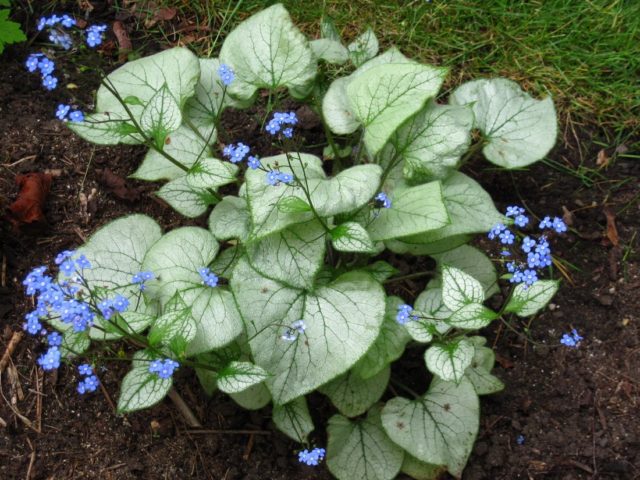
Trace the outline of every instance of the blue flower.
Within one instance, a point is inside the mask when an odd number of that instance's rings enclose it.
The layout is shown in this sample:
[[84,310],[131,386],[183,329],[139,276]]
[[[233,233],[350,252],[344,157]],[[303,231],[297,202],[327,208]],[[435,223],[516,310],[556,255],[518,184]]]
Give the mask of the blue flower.
[[517,444],[519,445],[523,445],[525,442],[525,436],[523,435],[518,435],[518,437],[516,439]]
[[168,379],[172,376],[174,371],[180,366],[178,362],[170,359],[166,359],[162,360],[155,360],[150,363],[148,370],[150,373],[154,373],[158,375],[161,379]]
[[59,368],[60,364],[61,356],[61,352],[57,346],[51,346],[47,351],[47,352],[38,358],[37,363],[41,366],[43,370],[51,370]]
[[284,129],[282,133],[287,138],[292,138],[294,134],[293,128],[289,127],[288,127]]
[[72,47],[73,43],[71,36],[69,34],[55,30],[51,30],[49,34],[49,39],[54,45],[61,46],[63,49],[68,50]]
[[294,179],[293,175],[281,172],[277,170],[272,170],[267,173],[265,180],[267,184],[274,186],[278,185],[279,183],[283,183],[287,184],[292,182]]
[[76,25],[76,20],[67,14],[65,14],[61,17],[60,22],[64,28],[70,28]]
[[30,72],[35,72],[38,68],[39,63],[40,59],[43,55],[42,53],[33,53],[35,54],[30,54],[25,63],[26,68]]
[[75,271],[75,266],[74,262],[70,259],[69,259],[65,261],[60,265],[60,270],[63,274],[64,276],[68,277],[72,275]]
[[519,215],[515,217],[514,222],[518,227],[524,228],[529,222],[529,218],[525,215]]
[[260,168],[261,164],[259,157],[255,156],[249,156],[247,162],[247,166],[252,169],[254,170]]
[[57,332],[52,332],[48,334],[47,338],[47,342],[49,346],[56,346],[58,347],[62,345],[63,337]]
[[43,77],[49,75],[53,72],[55,68],[55,64],[53,61],[46,57],[45,57],[38,61],[37,66],[41,73]]
[[99,302],[97,306],[103,317],[108,320],[116,313],[122,313],[128,309],[129,303],[128,299],[118,294],[115,298],[111,299],[104,299],[103,301]]
[[286,173],[280,173],[278,177],[278,180],[283,183],[288,184],[292,182],[294,178],[293,175]]
[[23,330],[27,331],[29,334],[34,335],[38,334],[42,330],[42,325],[40,321],[40,317],[37,310],[28,313],[24,316],[27,321],[23,324]]
[[75,110],[69,114],[69,119],[73,122],[83,122],[85,117],[83,112],[79,110]]
[[215,273],[211,272],[209,268],[205,267],[201,267],[198,272],[202,280],[203,284],[209,287],[217,287],[219,279]]
[[59,104],[56,111],[55,116],[60,120],[65,120],[71,108],[69,105],[61,104]]
[[[59,265],[67,259],[72,257],[75,253],[75,251],[71,250],[64,250],[57,255],[54,261],[56,265]],[[61,105],[60,104],[58,108],[60,108]]]
[[502,250],[500,253],[500,255],[506,257],[511,256],[511,252],[508,250]]
[[567,227],[564,221],[558,217],[554,217],[552,225],[554,230],[558,233],[563,233],[567,231]]
[[43,79],[42,83],[45,88],[50,91],[55,89],[56,88],[58,83],[58,79],[56,77],[49,75],[45,75]]
[[240,141],[237,145],[231,144],[224,147],[223,152],[223,156],[227,157],[234,164],[239,162],[243,160],[250,150],[251,148],[241,142]]
[[553,226],[553,224],[550,217],[548,216],[547,216],[543,218],[539,225],[539,229],[544,230],[542,229],[552,228]]
[[[274,135],[280,131],[283,125],[288,125],[292,126],[297,124],[298,120],[296,114],[293,112],[286,113],[284,112],[275,112],[272,118],[268,123],[265,128],[270,135]],[[283,135],[288,138],[291,138],[293,135],[293,128],[285,128],[283,131]]]
[[530,286],[534,284],[538,279],[536,271],[531,269],[526,269],[522,274],[522,282],[523,282],[528,286]]
[[100,384],[98,377],[95,375],[89,375],[78,383],[77,390],[79,394],[84,394],[88,392],[95,392]]
[[91,365],[89,364],[82,364],[78,366],[78,371],[81,375],[85,376],[89,376],[93,374],[93,369]]
[[379,192],[374,198],[375,203],[377,208],[391,208],[392,202],[384,192]]
[[304,334],[306,327],[305,321],[301,319],[294,322],[288,327],[286,328],[285,333],[280,337],[286,341],[295,341],[299,334]]
[[536,245],[536,241],[528,236],[523,239],[521,244],[521,248],[525,253],[529,253]]
[[506,229],[499,234],[500,243],[507,245],[510,245],[514,243],[515,237],[513,233],[510,230]]
[[416,320],[419,318],[415,315],[412,315],[413,311],[413,306],[406,304],[398,305],[396,319],[397,323],[402,325],[406,324],[409,320]]
[[47,268],[46,266],[42,266],[33,269],[26,277],[23,281],[23,285],[27,287],[26,290],[27,295],[33,295],[47,290],[52,283],[52,278],[44,274]]
[[506,216],[509,217],[517,217],[518,215],[522,215],[525,213],[525,209],[519,206],[508,206],[506,212]]
[[132,277],[132,284],[138,284],[140,291],[144,291],[146,288],[145,282],[151,280],[155,279],[155,274],[150,271],[143,271],[136,274]]
[[221,64],[218,69],[218,74],[224,86],[228,86],[234,81],[235,75],[233,69],[229,66],[225,64]]
[[91,269],[91,264],[84,254],[81,254],[76,260],[76,264],[79,269]]
[[304,463],[309,466],[316,466],[325,458],[326,452],[324,448],[315,448],[310,451],[306,449],[298,453],[298,458],[299,462]]
[[575,328],[569,333],[564,333],[561,339],[560,343],[568,347],[577,348],[581,342],[585,338],[581,337]]
[[86,42],[89,47],[95,47],[101,44],[103,39],[102,33],[106,31],[107,27],[106,25],[92,25],[86,29],[85,34],[86,32]]
[[504,224],[500,223],[494,225],[488,233],[488,238],[492,240],[493,240],[498,236],[499,236],[501,232],[507,228]]

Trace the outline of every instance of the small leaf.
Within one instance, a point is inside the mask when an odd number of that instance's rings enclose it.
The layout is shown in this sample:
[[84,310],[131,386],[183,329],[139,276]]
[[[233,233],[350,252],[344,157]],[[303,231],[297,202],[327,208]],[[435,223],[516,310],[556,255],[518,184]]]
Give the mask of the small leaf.
[[[164,312],[154,323],[147,337],[151,346],[157,346],[161,344],[170,345],[174,340],[178,338],[182,340],[179,344],[184,344],[185,348],[188,343],[196,337],[196,327],[195,322],[191,316],[191,307],[186,304],[182,298],[180,292],[176,292],[174,296],[165,305]],[[173,351],[174,354],[179,355],[184,354],[184,350],[180,351]]]
[[279,430],[295,441],[300,443],[304,443],[308,441],[308,436],[314,429],[314,425],[308,409],[306,398],[302,396],[284,405],[275,405],[272,414],[272,419]]
[[206,190],[195,188],[188,184],[186,174],[168,182],[159,189],[156,193],[157,196],[166,202],[179,213],[189,218],[195,218],[204,214],[211,203],[215,203],[215,198],[210,195]]
[[123,378],[120,389],[120,394],[117,407],[118,413],[127,413],[150,407],[161,401],[169,391],[172,385],[172,379],[162,379],[157,374],[149,372],[148,367],[148,362],[144,362],[145,364],[141,366],[135,367]]
[[559,282],[551,280],[540,280],[529,286],[522,283],[516,286],[508,303],[505,308],[505,312],[510,313],[514,313],[521,317],[525,317],[530,316],[536,313],[546,306],[556,293],[559,287]]
[[414,340],[421,343],[430,343],[437,334],[443,335],[450,330],[450,326],[445,321],[450,317],[451,312],[444,304],[442,300],[442,290],[438,288],[428,288],[419,295],[414,304],[414,310],[418,312],[421,318],[409,322],[405,324],[405,328]]
[[259,383],[269,377],[268,373],[258,366],[248,362],[244,362],[232,361],[218,372],[217,379],[218,388],[225,393],[238,393],[246,390],[250,387]]
[[475,278],[459,269],[446,265],[442,266],[442,296],[444,304],[452,311],[456,311],[470,303],[482,303],[484,300],[484,289],[480,283]]
[[309,205],[306,201],[300,198],[296,197],[284,197],[278,202],[277,206],[279,211],[285,213],[296,213],[307,212],[311,211],[311,207]]
[[371,264],[366,265],[362,270],[369,272],[378,282],[382,283],[395,275],[399,274],[399,270],[391,265],[387,261],[379,260]]
[[321,37],[332,40],[337,42],[341,42],[340,32],[338,31],[332,18],[324,14],[321,19],[320,29],[321,31]]
[[404,455],[403,450],[390,440],[381,425],[380,408],[372,408],[368,415],[365,419],[354,421],[340,415],[335,415],[329,419],[328,427],[327,466],[333,475],[340,480],[370,479],[374,480],[391,480],[395,478],[401,467]]
[[190,171],[186,174],[186,180],[188,185],[194,188],[201,189],[213,189],[234,182],[238,171],[238,166],[228,162],[224,162],[215,158],[202,158],[199,162],[192,166]]
[[344,252],[371,253],[377,252],[374,244],[364,227],[356,222],[347,222],[333,228],[331,231],[332,244],[336,250]]
[[249,410],[259,410],[266,406],[271,400],[271,395],[268,389],[264,383],[260,383],[250,387],[242,392],[229,394],[232,399],[242,407]]
[[[438,253],[430,255],[437,261],[437,269],[441,270],[443,265],[447,265],[458,268],[476,279],[481,283],[485,290],[485,298],[488,298],[499,291],[497,279],[497,273],[492,261],[482,252],[478,249],[469,245],[463,245],[443,253]],[[433,288],[437,288],[441,287],[441,276],[439,275],[429,281],[428,287]]]
[[319,388],[320,392],[329,397],[333,405],[344,415],[348,417],[355,417],[364,413],[374,404],[379,400],[385,391],[390,377],[390,369],[388,365],[371,377],[366,380],[352,370],[336,378],[330,382]]
[[[20,24],[9,20],[9,15],[10,11],[4,9],[0,11],[0,55],[4,50],[4,45],[9,44],[26,41],[27,39],[21,28]],[[9,6],[8,1],[5,6]]]
[[155,95],[151,97],[142,112],[140,119],[140,126],[145,133],[155,139],[156,145],[158,149],[162,150],[165,144],[165,140],[168,134],[179,128],[182,122],[182,117],[180,107],[169,91],[165,84]]
[[413,401],[397,397],[387,402],[382,412],[382,425],[391,439],[420,461],[435,465],[446,465],[450,473],[459,478],[470,454],[479,428],[479,404],[478,397],[471,383],[464,378],[458,385],[435,378],[425,396]]
[[425,354],[425,361],[429,371],[446,381],[452,381],[458,384],[463,377],[466,369],[472,362],[474,352],[474,348],[470,341],[465,338],[445,344],[435,344],[428,349]]
[[499,316],[496,313],[479,303],[469,303],[453,313],[451,317],[446,322],[458,329],[477,330],[486,326]]
[[470,81],[460,86],[451,94],[450,103],[457,105],[471,104],[475,115],[475,126],[481,130],[488,140],[483,150],[485,157],[494,164],[507,168],[521,168],[544,158],[556,142],[557,130],[557,120],[554,105],[551,97],[541,100],[535,100],[528,94],[522,91],[517,83],[501,78]]
[[320,59],[332,64],[344,64],[349,58],[349,51],[340,42],[324,38],[324,39],[313,40],[309,44],[316,58]]
[[484,346],[486,339],[482,337],[476,336],[469,339],[473,344],[475,350],[472,363],[465,372],[465,376],[473,385],[478,395],[485,395],[495,393],[504,389],[504,384],[496,377],[491,374],[495,361],[495,355],[492,349]]
[[375,34],[371,28],[367,28],[365,32],[359,36],[351,43],[347,47],[349,58],[350,56],[352,62],[357,68],[377,55],[379,47],[379,43]]

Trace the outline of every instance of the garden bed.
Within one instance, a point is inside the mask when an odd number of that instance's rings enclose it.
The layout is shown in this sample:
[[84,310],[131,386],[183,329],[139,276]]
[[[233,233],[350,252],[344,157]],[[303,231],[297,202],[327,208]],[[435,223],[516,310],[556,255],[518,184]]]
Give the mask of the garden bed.
[[[498,356],[495,374],[508,386],[503,393],[482,397],[481,431],[463,478],[473,479],[556,478],[637,478],[640,474],[640,332],[639,267],[636,251],[639,211],[640,164],[614,157],[607,168],[597,169],[596,160],[599,148],[590,148],[592,131],[580,131],[577,138],[589,151],[568,148],[561,140],[548,158],[571,169],[578,165],[589,167],[585,176],[562,174],[541,163],[524,172],[495,171],[476,158],[465,167],[465,172],[480,181],[500,207],[520,202],[534,213],[563,213],[574,230],[558,241],[553,254],[573,264],[550,308],[525,324],[517,319],[512,326],[519,332],[527,331],[533,341],[527,341],[496,321],[485,333]],[[43,348],[29,336],[19,342],[2,377],[0,405],[0,478],[246,478],[331,478],[323,466],[315,469],[299,465],[293,451],[300,447],[272,427],[268,410],[247,412],[219,393],[208,399],[187,369],[176,375],[176,389],[204,426],[192,432],[168,399],[150,410],[118,417],[112,408],[125,369],[118,366],[99,372],[104,388],[95,395],[80,398],[75,391],[76,372],[64,366],[55,374],[43,375],[34,362]],[[30,307],[20,281],[32,267],[50,262],[57,252],[80,245],[101,225],[126,213],[146,213],[167,229],[187,224],[205,225],[206,217],[187,222],[154,196],[155,185],[125,179],[139,163],[144,151],[131,147],[97,148],[78,138],[53,117],[59,93],[42,93],[38,79],[22,69],[25,50],[15,49],[2,56],[0,76],[0,131],[4,132],[0,153],[0,204],[3,209],[17,197],[16,174],[49,171],[54,176],[45,211],[46,223],[17,230],[6,220],[2,219],[2,283],[0,291],[0,355],[16,332],[21,331],[22,317]],[[396,367],[410,386],[413,375],[424,378],[424,362],[409,352]],[[225,118],[246,143],[255,144],[258,127],[244,116]],[[325,396],[310,396],[310,409],[314,417],[325,420],[334,412]],[[578,350],[558,346],[561,334],[576,327],[586,338]],[[413,299],[424,287],[425,280],[394,284],[394,292]],[[80,97],[89,103],[94,85],[79,85]],[[408,274],[411,263],[392,257],[384,257]],[[312,434],[318,444],[325,444],[324,431]]]

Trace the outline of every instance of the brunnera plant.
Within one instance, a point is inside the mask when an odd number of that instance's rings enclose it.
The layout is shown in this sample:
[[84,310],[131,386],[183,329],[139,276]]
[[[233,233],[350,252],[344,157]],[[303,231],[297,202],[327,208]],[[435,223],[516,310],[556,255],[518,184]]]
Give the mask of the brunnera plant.
[[[525,232],[530,222],[523,209],[511,206],[505,216],[497,211],[487,191],[457,168],[480,149],[489,162],[505,169],[521,168],[543,158],[556,141],[556,118],[552,99],[536,100],[506,79],[481,79],[462,84],[449,95],[446,105],[436,101],[448,70],[411,61],[394,48],[378,55],[378,41],[370,29],[346,47],[331,22],[323,19],[321,39],[309,41],[294,25],[283,6],[276,4],[244,21],[224,39],[219,58],[198,58],[185,48],[176,48],[127,63],[105,77],[97,93],[95,112],[68,127],[96,144],[144,144],[150,149],[133,176],[146,181],[166,181],[157,194],[185,217],[199,217],[210,209],[209,228],[183,227],[164,233],[152,218],[134,214],[106,224],[75,252],[63,251],[56,259],[60,272],[56,280],[39,267],[26,278],[27,294],[38,294],[37,309],[26,316],[25,330],[46,335],[50,350],[38,360],[43,369],[57,368],[62,360],[82,359],[80,393],[96,390],[99,381],[92,368],[107,361],[104,352],[112,342],[125,342],[136,350],[119,392],[118,411],[125,413],[153,406],[169,392],[175,368],[192,366],[208,395],[219,389],[248,410],[272,405],[274,425],[291,438],[311,448],[314,427],[305,396],[316,390],[328,397],[338,411],[327,423],[328,445],[300,452],[300,460],[313,466],[326,456],[328,468],[339,479],[392,479],[401,471],[415,478],[436,478],[446,471],[459,478],[473,446],[479,426],[479,396],[500,391],[504,384],[491,373],[495,354],[475,332],[507,314],[531,316],[544,307],[559,288],[557,281],[537,279],[552,263],[548,237],[567,230],[561,219],[544,218],[539,239]],[[220,120],[224,109],[248,109],[265,90],[269,99],[261,125],[282,153],[262,158],[240,139],[229,139]],[[398,270],[378,256],[385,251],[431,256],[437,263],[425,290],[411,304],[385,291],[384,284],[399,280]],[[325,160],[304,152],[296,131],[297,114],[278,111],[287,94],[316,111],[326,131]],[[391,364],[401,358],[407,347],[421,349],[430,376],[427,391],[415,392],[391,376]],[[486,307],[485,301],[500,290],[493,260],[468,243],[474,234],[487,232],[503,246],[497,263],[504,264],[509,287],[499,312]],[[389,383],[408,397],[387,395]],[[41,320],[55,330],[48,334]]]

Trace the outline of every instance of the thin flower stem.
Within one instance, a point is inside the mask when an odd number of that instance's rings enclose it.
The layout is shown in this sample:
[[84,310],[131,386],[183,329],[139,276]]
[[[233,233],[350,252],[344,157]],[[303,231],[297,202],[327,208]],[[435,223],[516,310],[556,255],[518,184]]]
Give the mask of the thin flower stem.
[[410,279],[419,278],[426,276],[431,276],[436,274],[436,271],[429,270],[427,271],[423,271],[391,278],[384,281],[383,283],[386,284],[397,282]]

